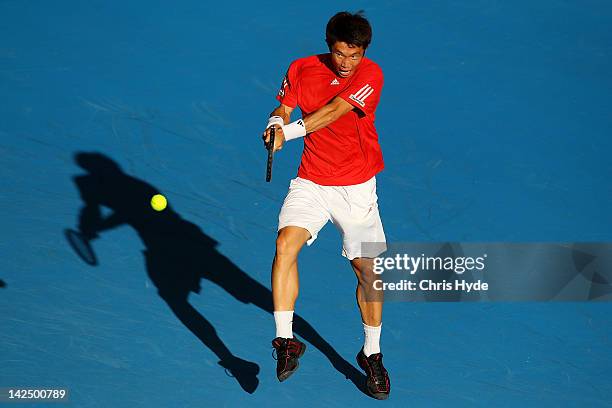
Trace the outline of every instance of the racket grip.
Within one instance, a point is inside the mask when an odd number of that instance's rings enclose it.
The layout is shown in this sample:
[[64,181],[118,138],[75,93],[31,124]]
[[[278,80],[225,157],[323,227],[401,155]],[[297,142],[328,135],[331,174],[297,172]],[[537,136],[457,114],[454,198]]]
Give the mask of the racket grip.
[[269,142],[267,147],[268,151],[267,165],[266,174],[266,182],[271,182],[272,172],[273,156],[274,152],[275,136],[275,127],[273,126],[271,127],[270,128],[270,137]]

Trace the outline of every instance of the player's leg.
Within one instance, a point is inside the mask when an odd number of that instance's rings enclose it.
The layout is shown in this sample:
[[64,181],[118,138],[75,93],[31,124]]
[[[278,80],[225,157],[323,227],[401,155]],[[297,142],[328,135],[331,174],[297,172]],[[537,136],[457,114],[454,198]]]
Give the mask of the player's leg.
[[329,216],[323,205],[318,186],[314,183],[303,179],[297,178],[291,181],[289,191],[279,215],[279,231],[276,242],[276,252],[272,267],[272,291],[276,329],[276,337],[272,343],[277,355],[277,376],[280,382],[286,380],[299,366],[298,360],[304,352],[306,345],[294,337],[292,327],[294,309],[299,290],[297,259],[300,251],[305,243],[311,244],[315,240],[318,233],[328,220]]
[[[386,240],[378,208],[376,189],[376,180],[373,178],[363,183],[335,189],[332,212],[332,220],[342,235],[343,241],[343,249],[342,254],[349,260],[357,278],[356,296],[363,323],[370,327],[380,327],[382,319],[382,292],[374,290],[374,281],[379,278],[373,271],[373,258],[386,250]],[[370,351],[366,347],[366,353]]]
[[363,324],[364,336],[364,344],[357,356],[358,365],[367,373],[367,388],[371,396],[377,399],[387,399],[390,392],[390,381],[388,373],[383,364],[383,355],[380,348],[380,339],[382,327],[383,292],[375,290],[373,283],[378,277],[373,271],[373,259],[364,257],[351,259],[350,263],[357,277],[357,285],[356,296]]
[[331,212],[332,220],[341,233],[343,240],[343,249],[342,254],[351,261],[351,265],[357,277],[357,300],[363,323],[364,337],[364,345],[357,356],[358,365],[367,373],[367,388],[371,396],[378,399],[384,399],[388,397],[390,390],[390,383],[388,374],[382,363],[382,355],[379,344],[382,325],[382,292],[375,290],[373,283],[377,278],[373,271],[373,259],[386,250],[386,240],[378,209],[376,189],[376,180],[373,178],[361,184],[336,188]]
[[358,305],[363,323],[371,327],[377,327],[381,326],[383,305],[383,292],[374,290],[374,281],[380,278],[373,271],[373,258],[360,257],[350,260],[351,266],[357,277],[357,283],[356,296]]
[[[276,242],[276,251],[272,267],[272,275],[271,279],[274,311],[293,311],[298,294],[299,288],[299,284],[297,264],[297,260],[299,252],[303,246],[311,237],[309,231],[303,228],[294,226],[288,226],[281,229],[278,234]],[[285,337],[293,337],[291,336],[282,336]]]
[[297,258],[300,250],[310,237],[310,233],[304,228],[293,226],[286,226],[279,231],[276,243],[276,253],[273,261],[272,272],[272,292],[274,307],[274,316],[276,327],[276,336],[272,343],[276,351],[277,365],[277,377],[281,382],[285,380],[295,372],[299,365],[298,359],[302,356],[306,348],[305,344],[294,337],[292,331],[294,308],[299,290],[299,283],[297,265]]

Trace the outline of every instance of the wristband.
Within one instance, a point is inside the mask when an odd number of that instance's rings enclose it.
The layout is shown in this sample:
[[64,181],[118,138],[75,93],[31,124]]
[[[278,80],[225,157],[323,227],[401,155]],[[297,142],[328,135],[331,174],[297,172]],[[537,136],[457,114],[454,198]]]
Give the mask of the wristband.
[[285,141],[287,141],[301,137],[305,137],[307,133],[303,119],[299,119],[289,124],[284,126],[283,125],[283,130]]
[[268,121],[268,123],[266,129],[267,129],[276,124],[277,124],[282,127],[284,126],[284,120],[279,116],[271,116]]

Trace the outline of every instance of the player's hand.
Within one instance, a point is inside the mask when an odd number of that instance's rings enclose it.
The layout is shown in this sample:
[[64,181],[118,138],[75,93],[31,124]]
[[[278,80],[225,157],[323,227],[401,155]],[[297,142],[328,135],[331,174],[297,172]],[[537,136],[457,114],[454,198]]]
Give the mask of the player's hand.
[[[281,150],[285,142],[285,138],[284,136],[283,129],[278,125],[274,125],[275,129],[275,135],[274,152]],[[267,149],[270,138],[270,128],[265,130],[262,136],[264,143],[264,148]]]

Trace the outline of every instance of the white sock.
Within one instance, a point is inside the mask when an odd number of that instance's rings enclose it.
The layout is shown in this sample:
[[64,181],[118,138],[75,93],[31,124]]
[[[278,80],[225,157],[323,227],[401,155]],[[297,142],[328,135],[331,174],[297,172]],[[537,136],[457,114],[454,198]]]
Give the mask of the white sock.
[[368,357],[373,354],[380,353],[380,339],[382,322],[380,326],[376,327],[369,326],[364,323],[363,325],[365,337],[364,344],[363,348],[365,356]]
[[293,338],[292,325],[293,321],[293,317],[294,311],[274,311],[274,316],[276,327],[276,337],[287,338]]

